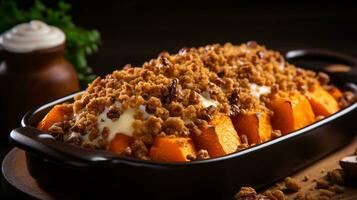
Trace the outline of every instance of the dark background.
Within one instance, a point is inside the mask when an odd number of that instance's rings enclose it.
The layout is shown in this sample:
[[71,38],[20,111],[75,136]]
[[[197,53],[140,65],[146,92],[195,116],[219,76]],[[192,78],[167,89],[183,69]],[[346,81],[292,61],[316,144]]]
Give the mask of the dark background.
[[310,3],[302,1],[291,1],[285,3],[266,1],[230,1],[220,0],[213,2],[207,1],[203,2],[179,1],[105,1],[101,4],[96,1],[87,1],[85,5],[74,0],[73,15],[77,24],[90,28],[97,28],[102,34],[102,43],[98,53],[90,57],[90,63],[98,74],[105,74],[127,63],[140,64],[149,59],[156,57],[158,53],[164,50],[174,53],[183,47],[197,46],[215,43],[231,42],[237,44],[253,39],[270,48],[281,50],[297,48],[324,48],[339,51],[357,56],[357,7],[353,3],[339,2]]
[[[73,5],[72,13],[75,23],[86,28],[95,29],[101,31],[102,43],[97,53],[89,57],[89,63],[93,68],[96,74],[103,75],[123,66],[128,63],[139,65],[148,59],[156,57],[158,53],[165,50],[174,53],[183,47],[199,46],[208,44],[229,42],[237,44],[251,40],[255,40],[259,43],[273,49],[282,50],[301,48],[320,48],[333,50],[352,55],[357,57],[357,7],[351,3],[339,1],[331,2],[321,2],[287,1],[285,3],[265,1],[230,1],[220,0],[212,2],[208,1],[201,2],[181,1],[128,1],[70,1]],[[0,144],[0,159],[10,147],[5,137]]]

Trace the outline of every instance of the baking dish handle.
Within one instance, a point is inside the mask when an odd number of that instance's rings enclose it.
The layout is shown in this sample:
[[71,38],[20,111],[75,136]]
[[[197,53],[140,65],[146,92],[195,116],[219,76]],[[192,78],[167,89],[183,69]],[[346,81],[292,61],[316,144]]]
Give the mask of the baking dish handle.
[[335,65],[324,66],[322,70],[334,76],[338,77],[340,76],[343,80],[347,81],[356,82],[357,80],[357,59],[351,56],[328,50],[318,49],[298,49],[296,50],[291,50],[285,53],[285,57],[287,61],[293,62],[293,60],[301,59],[322,60],[327,60],[339,63]]
[[108,158],[104,156],[106,152],[100,152],[96,153],[95,151],[88,153],[89,149],[84,149],[73,146],[56,141],[54,137],[46,133],[44,133],[36,129],[37,128],[27,126],[14,129],[10,134],[9,138],[11,143],[20,148],[25,150],[25,151],[39,155],[44,158],[50,160],[58,161],[62,163],[68,164],[72,166],[81,167],[93,166],[93,164],[108,160]]

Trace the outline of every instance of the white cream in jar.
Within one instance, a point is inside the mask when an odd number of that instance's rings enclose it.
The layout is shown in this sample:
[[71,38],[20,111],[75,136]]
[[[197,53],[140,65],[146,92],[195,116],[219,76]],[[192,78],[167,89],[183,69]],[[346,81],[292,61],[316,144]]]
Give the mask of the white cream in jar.
[[64,43],[65,41],[65,34],[59,28],[52,26],[48,25],[42,21],[34,20],[27,23],[24,23],[17,25],[8,31],[4,33],[1,37],[1,44],[6,51],[17,53],[24,53],[31,52],[37,50],[50,48],[55,47]]

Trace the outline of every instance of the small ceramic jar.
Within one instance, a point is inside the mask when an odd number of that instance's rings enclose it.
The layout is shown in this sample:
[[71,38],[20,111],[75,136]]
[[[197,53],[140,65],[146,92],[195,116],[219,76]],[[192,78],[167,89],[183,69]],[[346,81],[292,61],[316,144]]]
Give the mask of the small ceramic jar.
[[21,116],[29,109],[33,107],[66,95],[79,90],[79,84],[76,72],[71,64],[64,58],[65,42],[65,35],[60,29],[46,24],[40,21],[31,21],[31,22],[18,25],[3,34],[0,39],[0,61],[3,61],[0,66],[0,102],[2,111],[0,116],[1,124],[7,127],[1,127],[0,135],[7,135],[8,131],[20,125]]

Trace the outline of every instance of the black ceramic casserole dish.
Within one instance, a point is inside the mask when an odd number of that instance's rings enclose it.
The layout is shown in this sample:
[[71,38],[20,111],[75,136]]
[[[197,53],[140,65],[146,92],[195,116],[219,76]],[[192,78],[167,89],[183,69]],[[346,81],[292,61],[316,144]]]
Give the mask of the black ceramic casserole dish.
[[[79,198],[102,199],[107,197],[119,199],[137,199],[141,198],[150,199],[224,199],[232,197],[242,186],[253,186],[258,189],[263,187],[293,173],[314,162],[348,143],[356,134],[357,129],[354,123],[357,118],[357,103],[352,104],[346,108],[322,120],[287,135],[230,155],[206,160],[183,163],[165,163],[141,160],[119,156],[109,152],[83,149],[56,141],[53,137],[34,128],[37,124],[54,105],[72,100],[74,95],[70,95],[27,112],[22,121],[22,127],[13,130],[10,135],[10,141],[16,146],[26,151],[28,169],[30,173],[41,185],[49,190],[53,190],[71,193]],[[353,58],[333,52],[317,50],[294,50],[286,53],[286,59],[292,62],[300,62],[300,66],[309,68],[301,62],[303,58],[305,63],[317,60],[344,64],[352,67],[346,70],[330,73],[333,83],[340,87],[346,87],[357,95],[356,82],[357,78],[356,71],[357,61]],[[310,68],[323,72],[323,68]]]

